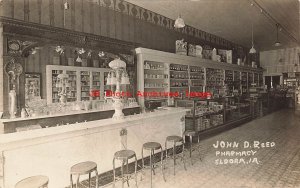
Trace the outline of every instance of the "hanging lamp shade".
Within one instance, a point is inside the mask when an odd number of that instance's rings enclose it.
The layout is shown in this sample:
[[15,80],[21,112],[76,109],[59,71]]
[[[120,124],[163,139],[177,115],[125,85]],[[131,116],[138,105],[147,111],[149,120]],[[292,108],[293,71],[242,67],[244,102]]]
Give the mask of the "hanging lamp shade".
[[276,41],[274,45],[274,46],[278,47],[282,45],[281,44],[279,41]]
[[256,52],[256,48],[255,50],[254,46],[252,46],[249,52],[251,54],[255,54]]
[[256,49],[254,47],[253,34],[253,21],[252,23],[252,46],[249,52],[251,54],[255,54],[256,53]]
[[110,80],[110,85],[116,85],[117,83],[117,79],[115,75],[113,73]]
[[126,67],[126,63],[119,58],[116,58],[116,59],[112,61],[109,63],[109,67],[113,69],[121,68],[125,68]]
[[111,74],[109,73],[107,77],[107,80],[106,85],[111,85]]
[[181,28],[185,27],[185,25],[184,21],[181,17],[181,16],[180,14],[176,20],[175,19],[174,27],[177,28]]
[[121,79],[121,84],[124,85],[129,85],[130,83],[128,75],[124,72],[123,73]]
[[281,43],[278,39],[278,34],[279,24],[276,24],[277,31],[277,35],[276,42],[275,41],[274,46],[278,47],[281,46]]

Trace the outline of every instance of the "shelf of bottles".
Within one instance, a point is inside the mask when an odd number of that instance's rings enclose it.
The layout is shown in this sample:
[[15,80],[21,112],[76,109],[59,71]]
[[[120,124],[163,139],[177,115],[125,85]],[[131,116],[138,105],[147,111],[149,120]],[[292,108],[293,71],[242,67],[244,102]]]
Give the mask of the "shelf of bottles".
[[263,82],[263,74],[259,74],[258,77],[259,75],[259,86],[263,86],[264,85]]
[[90,99],[90,93],[89,95],[90,89],[90,72],[88,71],[80,71],[80,78],[81,86],[80,84],[81,88],[81,101],[91,100]]
[[242,72],[241,75],[241,90],[242,94],[247,93],[247,72]]
[[224,82],[226,86],[227,84],[228,93],[231,94],[233,93],[234,85],[234,81],[233,83],[234,78],[233,75],[233,71],[231,70],[225,70],[225,80]]
[[[147,92],[154,92],[152,91],[159,92],[163,92],[168,91],[168,65],[164,63],[151,61],[145,61],[144,64],[144,91]],[[153,97],[147,97],[144,99],[148,100],[153,99]],[[167,97],[168,96],[164,97],[167,98]],[[155,97],[156,99],[158,98],[156,97]]]
[[60,88],[56,87],[58,80],[58,75],[63,73],[63,70],[52,70],[52,102],[54,103],[59,102],[59,98],[60,98],[59,93],[59,89]]
[[[101,80],[100,76],[100,72],[92,72],[92,86],[91,90],[94,91],[98,91],[100,92],[101,83],[100,80]],[[100,95],[98,96],[94,96],[93,95],[92,100],[98,100],[100,99]]]
[[209,92],[213,94],[219,94],[219,90],[224,87],[224,70],[219,69],[207,68],[206,69],[206,92]]
[[76,85],[77,76],[76,71],[66,71],[66,73],[68,76],[68,83],[69,87],[65,88],[67,89],[67,102],[73,102],[77,100],[77,83]]
[[188,65],[172,64],[170,64],[170,91],[173,92],[185,93],[189,88],[189,69]]
[[256,73],[254,73],[254,83],[256,83],[256,86],[259,86],[259,81],[258,74]]
[[110,72],[104,72],[104,91],[103,95],[105,96],[106,91],[111,90],[112,90],[112,87],[114,86],[108,85],[107,86],[107,81],[108,73]]
[[190,82],[190,91],[192,92],[196,91],[198,92],[202,92],[204,91],[205,79],[205,71],[203,67],[194,66],[190,66],[189,68]]
[[253,82],[254,77],[252,72],[248,72],[248,87],[250,87]]
[[240,90],[241,80],[241,73],[238,71],[234,71],[233,75],[234,79],[233,83],[234,89],[234,90],[238,90],[239,91]]

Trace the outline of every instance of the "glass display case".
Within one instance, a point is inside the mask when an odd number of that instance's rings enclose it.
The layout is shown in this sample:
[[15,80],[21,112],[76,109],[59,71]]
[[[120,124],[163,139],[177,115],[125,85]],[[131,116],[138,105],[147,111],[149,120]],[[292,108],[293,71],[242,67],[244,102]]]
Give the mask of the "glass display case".
[[104,95],[104,89],[107,89],[104,82],[104,77],[109,71],[109,69],[103,68],[76,67],[70,66],[47,65],[46,70],[46,77],[47,89],[47,104],[56,103],[60,102],[60,98],[59,94],[60,90],[58,82],[58,77],[60,74],[64,74],[67,76],[66,91],[66,102],[85,101],[99,100],[103,99]]
[[225,125],[229,124],[234,123],[239,120],[244,118],[251,117],[250,102],[238,96],[236,97],[227,97],[211,99],[184,99],[175,101],[175,107],[183,107],[192,110],[186,115],[185,130],[194,130],[198,132],[201,132],[216,128]]

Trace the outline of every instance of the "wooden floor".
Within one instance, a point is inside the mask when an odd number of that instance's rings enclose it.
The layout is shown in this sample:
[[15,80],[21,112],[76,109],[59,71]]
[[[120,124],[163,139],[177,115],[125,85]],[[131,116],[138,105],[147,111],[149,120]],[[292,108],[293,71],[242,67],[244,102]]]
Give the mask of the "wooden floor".
[[[153,179],[153,187],[158,188],[248,188],[300,187],[300,110],[281,110],[252,121],[241,126],[222,133],[204,140],[200,144],[202,156],[202,161],[199,160],[197,151],[192,154],[196,164],[191,165],[189,158],[186,158],[187,171],[184,170],[183,164],[180,160],[176,168],[176,175],[172,175],[172,163],[169,161],[165,171],[167,181],[165,183],[158,168]],[[140,181],[141,172],[138,175],[138,187],[142,188],[146,188],[150,187],[150,172],[147,171],[142,181]],[[239,147],[229,148],[216,148],[212,146],[218,141],[222,141],[230,143],[237,142]],[[269,143],[268,147],[255,148],[253,143]],[[216,156],[219,152],[225,154],[234,156]],[[134,180],[130,180],[130,187],[135,187]],[[121,182],[117,182],[115,187],[122,187]],[[103,187],[113,187],[112,184],[108,184]],[[246,147],[248,141],[252,147]],[[227,160],[228,164],[220,164],[220,162],[226,163]],[[239,156],[248,154],[250,156]]]

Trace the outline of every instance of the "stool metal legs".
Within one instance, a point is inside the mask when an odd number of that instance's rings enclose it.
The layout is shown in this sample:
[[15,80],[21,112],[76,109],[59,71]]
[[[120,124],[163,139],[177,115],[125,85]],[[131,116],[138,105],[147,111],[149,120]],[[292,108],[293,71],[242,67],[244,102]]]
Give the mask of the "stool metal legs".
[[[130,177],[129,170],[128,159],[124,160],[122,160],[121,171],[122,188],[124,188],[124,184],[125,180],[127,183],[128,188],[130,186],[129,183],[129,175]],[[113,162],[113,177],[114,175],[113,183],[113,187],[115,187],[115,183],[117,180],[115,165],[115,160],[116,160],[114,157]],[[136,155],[134,155],[135,163],[135,170],[134,168],[135,179],[136,187],[137,185],[137,159]],[[126,175],[125,175],[124,171],[126,167]]]
[[[173,173],[175,176],[175,172],[176,158],[176,142],[173,142],[173,149],[172,147],[173,153]],[[182,145],[181,159],[182,159],[184,165],[184,169],[187,170],[186,167],[185,161],[184,150],[185,146],[184,145],[184,141],[181,141]],[[166,162],[168,157],[167,145],[167,141],[165,142],[166,156]]]
[[[186,135],[190,138],[189,139],[190,144],[189,142],[190,146],[189,151],[191,163],[193,165],[192,155],[192,151],[194,151],[193,148],[193,138],[192,140],[193,136],[191,135]],[[198,146],[197,150],[199,154],[200,161],[202,161],[201,157],[200,144],[199,146],[200,140],[199,135],[197,135],[197,140]]]
[[[98,188],[98,173],[97,169],[93,170],[95,171],[95,176],[96,174],[95,180],[96,178],[95,182],[96,180],[95,184],[95,187]],[[80,174],[77,174],[76,183],[76,188],[78,188],[80,183],[79,184],[79,180]],[[71,186],[69,187],[73,188],[73,174],[70,174],[70,182]],[[91,173],[93,172],[89,172],[89,181],[88,179],[89,183],[89,188],[91,188]]]
[[[153,158],[155,153],[155,149],[150,149],[150,156],[149,154],[150,159],[149,163],[150,171],[150,178],[151,188],[152,186],[152,179],[154,174],[155,176],[155,164],[153,164]],[[159,147],[161,154],[160,158],[161,158],[160,164],[163,177],[164,181],[166,181],[164,171],[163,154],[164,153],[161,146]],[[144,167],[145,169],[144,156],[144,152],[143,154],[144,148],[142,148],[142,174],[143,172]],[[141,179],[142,181],[142,177],[141,175]],[[153,172],[153,176],[152,174]]]

